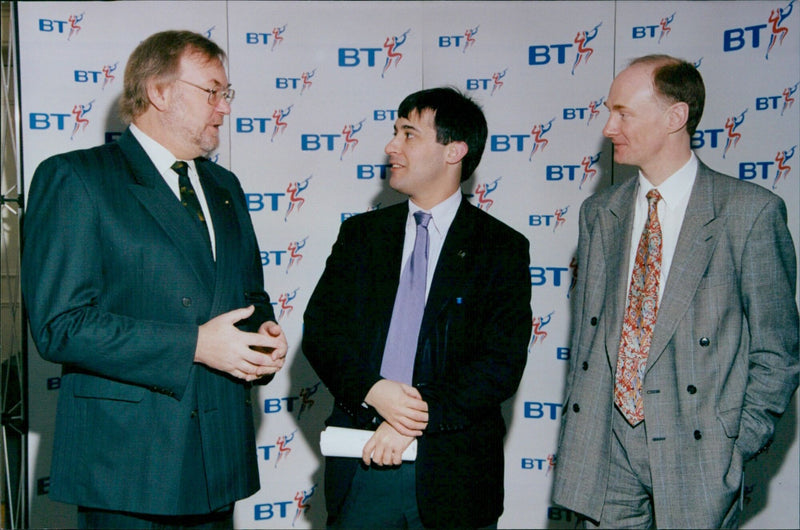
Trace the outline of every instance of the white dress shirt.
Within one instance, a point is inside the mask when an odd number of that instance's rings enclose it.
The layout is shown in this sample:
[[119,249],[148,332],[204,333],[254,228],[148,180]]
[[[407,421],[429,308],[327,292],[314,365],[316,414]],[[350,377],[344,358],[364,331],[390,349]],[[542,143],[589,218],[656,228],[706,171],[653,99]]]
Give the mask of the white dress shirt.
[[[181,200],[178,174],[171,167],[177,159],[170,151],[147,135],[132,123],[129,128],[133,134],[179,201]],[[203,212],[209,232],[212,250],[212,254],[215,259],[215,234],[212,220],[202,186],[199,179],[193,160],[186,160],[189,169],[188,175]]]
[[639,172],[638,192],[637,192],[629,258],[628,277],[628,289],[635,262],[637,248],[648,216],[648,204],[646,196],[651,189],[657,189],[661,195],[661,199],[657,204],[657,212],[662,232],[662,254],[661,275],[659,281],[659,301],[662,296],[666,285],[678,238],[697,172],[698,160],[692,151],[689,161],[685,165],[656,188]]

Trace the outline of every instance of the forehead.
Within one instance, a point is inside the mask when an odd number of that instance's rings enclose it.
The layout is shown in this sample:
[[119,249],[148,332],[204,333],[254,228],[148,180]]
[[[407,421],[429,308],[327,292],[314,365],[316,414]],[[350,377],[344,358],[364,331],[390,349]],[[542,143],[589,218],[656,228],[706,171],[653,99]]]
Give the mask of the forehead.
[[210,58],[203,54],[191,51],[187,51],[181,56],[180,63],[180,74],[192,74],[199,75],[207,80],[227,85],[227,76],[221,60],[215,57]]
[[642,103],[648,101],[655,102],[655,95],[652,77],[653,65],[634,65],[624,70],[616,77],[612,83],[607,100],[605,104],[610,108],[618,106],[627,106],[637,103]]
[[430,130],[435,132],[435,125],[434,120],[435,112],[431,109],[424,109],[420,111],[416,109],[411,111],[407,117],[401,117],[396,120],[395,128],[413,128],[420,131]]

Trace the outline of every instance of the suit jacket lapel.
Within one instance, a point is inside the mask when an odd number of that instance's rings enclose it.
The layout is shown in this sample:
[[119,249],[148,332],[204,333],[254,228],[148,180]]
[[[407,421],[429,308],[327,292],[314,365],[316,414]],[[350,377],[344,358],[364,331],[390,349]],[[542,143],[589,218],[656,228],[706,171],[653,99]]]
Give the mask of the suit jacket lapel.
[[468,268],[467,264],[472,260],[475,214],[470,204],[463,197],[459,208],[447,234],[435,269],[430,291],[428,295],[420,331],[420,337],[425,336],[441,311],[446,307],[448,302],[462,292],[465,283]]
[[631,235],[638,182],[636,178],[631,178],[616,191],[609,200],[608,209],[600,214],[599,218],[605,253],[607,278],[606,297],[607,304],[605,309],[608,313],[605,322],[606,347],[611,366],[616,366],[623,320],[626,306],[628,290],[628,271]]
[[214,265],[204,241],[189,217],[185,212],[181,204],[130,131],[126,130],[118,140],[119,146],[129,166],[133,180],[128,186],[130,191],[165,232],[176,247],[180,249],[203,285],[213,286],[214,276],[213,271]]
[[[214,177],[214,168],[206,159],[196,159],[195,163],[214,227],[216,256],[215,270],[216,276],[216,285],[224,285],[238,274],[241,269],[240,254],[236,248],[240,243],[243,236],[237,219],[232,197],[229,191],[219,185]],[[221,301],[220,297],[225,295],[224,289],[216,289],[212,312],[216,312],[216,307]]]
[[713,184],[709,169],[700,161],[697,175],[683,221],[666,285],[660,302],[647,365],[648,370],[653,366],[665,349],[678,324],[690,305],[713,253],[718,237],[719,223],[715,221],[715,215]]

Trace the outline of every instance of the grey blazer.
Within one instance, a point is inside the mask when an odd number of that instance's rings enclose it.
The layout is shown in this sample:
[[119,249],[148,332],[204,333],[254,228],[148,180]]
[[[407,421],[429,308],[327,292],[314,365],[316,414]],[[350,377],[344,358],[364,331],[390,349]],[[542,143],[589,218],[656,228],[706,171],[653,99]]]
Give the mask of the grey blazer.
[[[744,463],[770,442],[776,424],[798,384],[798,315],[795,301],[796,261],[783,201],[769,191],[710,170],[700,162],[657,317],[644,384],[644,406],[655,511],[659,527],[716,527],[739,493]],[[635,178],[601,192],[586,200],[581,208],[578,253],[579,270],[573,309],[572,353],[565,394],[552,501],[597,521],[601,515],[608,484],[614,375],[627,292],[627,265],[637,182]]]
[[253,330],[262,320],[273,319],[272,307],[264,288],[259,252],[242,191],[234,174],[205,159],[195,160],[216,232],[216,262],[212,258],[200,232],[129,130],[117,142],[51,157],[40,165],[32,182],[24,225],[22,285],[35,343],[44,358],[62,365],[51,475],[51,499],[101,509],[168,515],[208,513],[255,492],[259,485],[249,385],[193,362],[199,325],[224,312],[253,303],[258,309],[248,325]]

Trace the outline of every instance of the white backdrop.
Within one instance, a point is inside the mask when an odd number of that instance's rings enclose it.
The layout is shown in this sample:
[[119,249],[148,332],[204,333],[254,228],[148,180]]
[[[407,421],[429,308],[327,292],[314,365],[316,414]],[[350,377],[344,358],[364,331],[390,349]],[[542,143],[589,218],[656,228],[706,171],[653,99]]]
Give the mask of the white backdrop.
[[[241,177],[262,250],[266,286],[291,345],[288,365],[269,386],[260,389],[255,414],[262,490],[237,504],[236,525],[242,528],[324,527],[325,514],[318,438],[332,401],[300,351],[303,311],[344,217],[403,200],[387,187],[384,145],[390,140],[396,107],[404,96],[422,88],[451,84],[471,94],[486,110],[490,136],[481,166],[464,187],[472,201],[525,234],[531,240],[532,336],[528,365],[519,391],[504,409],[511,428],[506,443],[506,508],[499,527],[572,527],[568,514],[549,503],[564,376],[568,357],[569,304],[580,203],[595,190],[631,175],[631,170],[611,164],[611,148],[601,132],[608,113],[602,105],[613,77],[634,56],[664,52],[695,62],[704,76],[708,95],[705,114],[693,142],[699,156],[711,167],[774,190],[787,202],[794,241],[800,232],[798,174],[800,54],[800,8],[794,0],[751,2],[265,2],[243,1],[163,2],[35,2],[18,4],[24,179],[28,183],[37,164],[49,155],[106,142],[124,129],[114,114],[127,58],[137,43],[156,31],[187,28],[208,35],[229,52],[229,76],[237,94],[215,159]],[[782,420],[774,447],[747,468],[744,528],[800,527],[798,511],[798,409],[796,400]],[[29,352],[31,527],[74,526],[74,508],[47,500],[50,451],[59,369]]]

